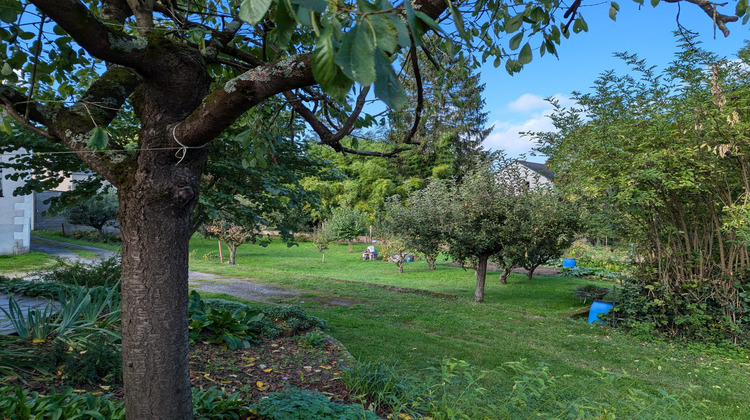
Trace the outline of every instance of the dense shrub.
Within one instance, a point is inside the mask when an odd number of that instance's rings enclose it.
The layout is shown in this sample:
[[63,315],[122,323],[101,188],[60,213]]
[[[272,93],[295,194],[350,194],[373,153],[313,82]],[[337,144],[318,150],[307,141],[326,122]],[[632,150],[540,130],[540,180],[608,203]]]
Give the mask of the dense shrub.
[[327,322],[323,319],[314,316],[308,315],[304,309],[298,306],[272,306],[262,310],[264,318],[255,323],[262,337],[268,339],[277,338],[281,336],[291,336],[317,329],[327,329]]
[[21,295],[31,297],[41,297],[49,299],[56,299],[61,295],[75,294],[80,288],[74,285],[70,285],[47,281],[34,281],[19,279],[11,279],[4,277],[0,277],[0,291],[9,294]]
[[715,298],[710,287],[706,285],[689,284],[680,290],[667,290],[661,282],[637,282],[631,281],[626,283],[619,295],[616,310],[619,325],[629,328],[642,338],[653,338],[659,334],[688,341],[695,341],[711,343],[730,343],[746,345],[750,340],[749,324],[742,321],[749,315],[747,302],[739,308],[735,308],[736,316],[734,321],[725,315],[726,308],[721,301]]
[[327,397],[319,392],[295,389],[280,393],[270,393],[268,397],[263,399],[258,403],[250,407],[260,418],[271,420],[346,419],[359,419],[366,420],[379,418],[375,413],[365,410],[361,405],[351,404],[342,404],[333,402]]
[[54,267],[44,270],[39,273],[40,278],[46,281],[89,287],[102,286],[112,286],[118,283],[121,277],[121,263],[118,255],[113,257],[90,264],[78,261],[73,263],[58,258],[58,262]]

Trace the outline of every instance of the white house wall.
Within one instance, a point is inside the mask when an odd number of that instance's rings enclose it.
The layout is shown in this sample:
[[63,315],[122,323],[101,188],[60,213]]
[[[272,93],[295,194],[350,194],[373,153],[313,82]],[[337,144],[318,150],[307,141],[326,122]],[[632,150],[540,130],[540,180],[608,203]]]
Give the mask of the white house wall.
[[23,184],[24,180],[14,181],[4,178],[12,171],[3,164],[9,161],[14,154],[3,154],[0,158],[0,177],[2,196],[0,200],[0,255],[24,253],[28,252],[30,247],[30,236],[31,220],[33,216],[33,195],[13,196],[13,191],[18,187]]

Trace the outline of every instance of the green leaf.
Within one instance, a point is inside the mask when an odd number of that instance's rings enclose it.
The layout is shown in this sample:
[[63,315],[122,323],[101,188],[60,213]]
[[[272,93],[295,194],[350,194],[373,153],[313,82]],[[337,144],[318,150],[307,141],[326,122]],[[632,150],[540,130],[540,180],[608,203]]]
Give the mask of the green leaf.
[[412,34],[414,34],[414,41],[417,47],[421,45],[421,39],[417,33],[416,16],[410,0],[404,1],[404,6],[406,17],[407,22]]
[[252,25],[253,25],[261,21],[268,10],[273,0],[242,0],[239,11],[238,17],[242,20]]
[[3,65],[1,71],[0,69],[0,74],[2,74],[4,76],[8,76],[12,74],[13,74],[13,70],[9,63],[5,62]]
[[515,16],[506,20],[505,25],[505,32],[508,34],[515,32],[519,30],[523,22],[523,14],[519,14]]
[[399,81],[393,69],[390,61],[383,51],[378,50],[375,54],[376,81],[375,82],[375,95],[386,103],[390,107],[394,109],[401,109],[407,101],[407,97],[403,87]]
[[437,22],[423,12],[419,11],[415,11],[415,16],[430,27],[431,28],[437,32],[440,33],[444,32],[442,28],[437,24]]
[[109,140],[109,136],[107,132],[103,129],[97,126],[92,130],[90,139],[87,144],[87,148],[94,150],[101,150],[105,149],[107,145]]
[[748,9],[748,0],[741,0],[737,3],[736,10],[736,14],[738,17],[746,14]]
[[377,36],[377,40],[376,44],[377,48],[384,51],[392,54],[398,49],[398,32],[396,28],[388,18],[385,15],[379,14],[377,15],[371,15],[367,17],[368,22],[372,25]]
[[334,47],[332,37],[333,28],[326,25],[322,34],[318,38],[312,60],[312,68],[314,76],[316,80],[324,91],[333,97],[336,101],[343,101],[351,88],[353,81],[343,73],[335,61]]
[[521,32],[512,37],[509,43],[511,50],[515,50],[518,49],[525,33]]
[[660,0],[651,0],[651,3],[652,7],[656,7],[659,4]]
[[274,22],[276,26],[271,33],[274,45],[281,49],[286,50],[288,48],[296,26],[296,22],[292,14],[284,0],[278,0],[276,6],[274,13]]
[[18,15],[23,11],[23,6],[19,0],[0,0],[0,21],[7,23],[14,23],[17,19]]
[[297,4],[305,8],[313,11],[319,13],[324,13],[327,7],[327,3],[326,0],[290,0],[292,4]]
[[360,21],[349,32],[345,34],[342,44],[336,56],[335,62],[340,66],[344,74],[349,78],[365,86],[368,86],[375,82],[376,76],[374,59],[375,47],[375,42],[371,28],[366,24]]
[[527,64],[531,62],[533,57],[532,51],[529,43],[527,42],[523,47],[520,52],[519,54],[518,61],[523,65]]

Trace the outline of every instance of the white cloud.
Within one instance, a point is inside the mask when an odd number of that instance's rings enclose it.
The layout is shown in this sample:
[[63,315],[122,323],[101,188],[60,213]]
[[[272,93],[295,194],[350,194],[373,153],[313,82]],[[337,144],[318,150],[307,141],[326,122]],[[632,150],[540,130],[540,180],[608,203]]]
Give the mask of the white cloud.
[[[508,104],[507,108],[512,111],[517,112],[522,112],[543,111],[551,109],[551,106],[545,97],[533,94],[527,93],[522,95],[517,99],[509,104]],[[551,96],[558,100],[562,106],[569,106],[574,103],[572,99],[567,96],[559,93]]]
[[521,154],[528,154],[535,145],[529,137],[522,137],[518,132],[523,132],[550,131],[554,129],[551,120],[543,115],[541,115],[535,118],[531,118],[525,121],[517,123],[511,123],[495,122],[493,131],[488,135],[483,144],[484,148],[492,150],[503,150],[510,157],[515,157]]
[[[506,108],[521,114],[520,121],[517,115],[513,121],[495,121],[493,130],[485,140],[483,144],[484,148],[492,150],[504,150],[508,156],[515,157],[521,154],[529,154],[536,144],[530,138],[519,135],[520,132],[534,132],[555,131],[551,120],[548,116],[552,111],[552,106],[540,96],[532,94],[525,94],[509,104]],[[562,106],[571,106],[575,102],[570,98],[560,94],[554,95]]]

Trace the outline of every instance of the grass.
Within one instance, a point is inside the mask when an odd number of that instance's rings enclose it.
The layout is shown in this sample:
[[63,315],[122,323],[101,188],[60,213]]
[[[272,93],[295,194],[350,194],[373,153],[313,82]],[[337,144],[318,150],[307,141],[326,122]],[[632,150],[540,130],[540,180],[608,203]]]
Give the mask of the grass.
[[[474,275],[472,271],[441,264],[431,272],[423,261],[406,264],[404,274],[398,274],[395,264],[360,260],[361,245],[350,255],[345,245],[332,247],[326,254],[326,263],[321,265],[319,253],[309,242],[290,248],[276,241],[266,248],[250,245],[240,246],[236,266],[221,265],[218,261],[204,261],[203,255],[217,249],[215,241],[195,239],[191,243],[191,270],[215,273],[303,291],[303,295],[273,299],[273,303],[296,304],[329,321],[332,335],[344,343],[358,360],[394,364],[401,369],[421,376],[428,367],[437,367],[443,358],[450,357],[466,360],[478,369],[494,369],[509,361],[525,359],[532,365],[541,362],[549,364],[565,393],[574,398],[584,391],[575,388],[578,381],[594,376],[603,369],[617,373],[627,372],[629,378],[614,382],[615,395],[635,387],[657,396],[660,388],[687,400],[702,401],[708,408],[695,418],[745,419],[750,415],[746,402],[750,396],[750,355],[734,350],[705,353],[681,348],[680,344],[648,343],[619,331],[587,324],[585,320],[567,316],[583,306],[570,289],[589,283],[585,280],[554,277],[536,277],[530,282],[521,275],[512,274],[507,285],[498,284],[497,273],[489,273],[484,304],[473,303]],[[368,282],[458,295],[456,300],[429,295],[397,292],[368,286]],[[490,397],[499,399],[510,391],[513,384],[491,375],[484,385],[490,390]],[[329,305],[332,298],[360,303],[348,306]],[[331,279],[362,282],[358,284],[336,282]]]
[[44,253],[33,252],[31,253],[12,255],[0,255],[0,275],[15,275],[36,270],[54,265],[55,259]]
[[[52,240],[74,244],[94,247],[116,252],[120,252],[121,246],[119,245],[88,241],[75,239],[61,235],[59,231],[52,231],[34,230],[33,235]],[[91,258],[96,257],[96,254],[92,252],[78,249],[70,247],[70,249],[74,251],[78,255],[84,258]],[[84,255],[84,253],[89,252],[92,256]]]

